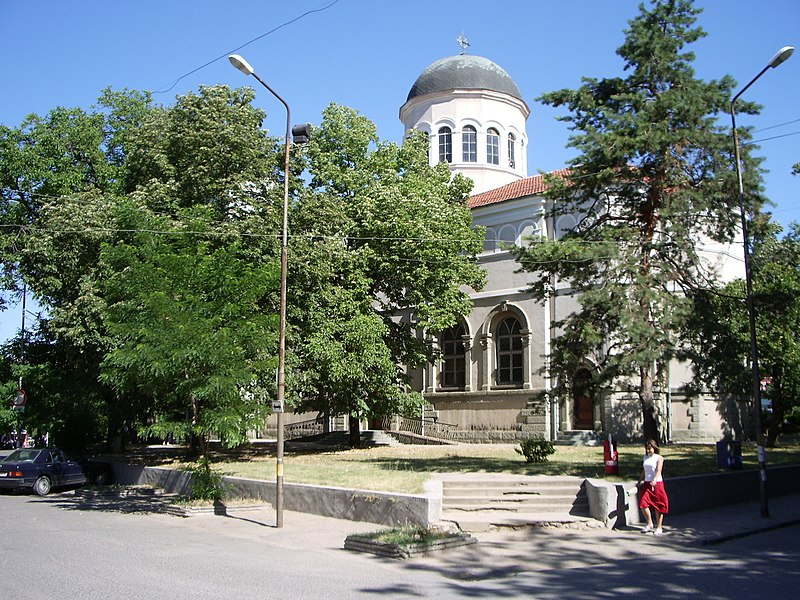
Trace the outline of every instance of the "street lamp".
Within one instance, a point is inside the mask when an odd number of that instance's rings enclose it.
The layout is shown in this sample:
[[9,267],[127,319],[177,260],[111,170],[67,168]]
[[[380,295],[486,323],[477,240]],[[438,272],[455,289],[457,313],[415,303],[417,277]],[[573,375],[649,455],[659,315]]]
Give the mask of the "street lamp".
[[794,51],[794,47],[786,46],[779,50],[759,73],[732,98],[730,105],[730,111],[735,154],[735,165],[738,181],[738,198],[740,207],[744,254],[746,294],[751,350],[751,359],[753,395],[755,407],[754,416],[759,467],[760,475],[759,480],[761,517],[769,517],[766,487],[766,455],[763,439],[761,417],[761,387],[756,334],[756,317],[754,304],[751,261],[751,252],[748,231],[748,213],[745,201],[740,154],[739,140],[735,120],[735,103],[744,92],[752,85],[770,68],[775,68],[787,60]]
[[280,285],[280,313],[278,367],[277,382],[277,398],[273,408],[277,415],[276,468],[276,527],[283,528],[283,508],[284,500],[283,477],[284,443],[284,414],[285,376],[286,323],[287,301],[287,257],[288,235],[288,208],[290,141],[291,121],[289,104],[255,73],[253,67],[240,55],[233,54],[229,56],[229,60],[233,66],[246,75],[252,75],[274,96],[283,104],[286,110],[286,124],[284,178]]

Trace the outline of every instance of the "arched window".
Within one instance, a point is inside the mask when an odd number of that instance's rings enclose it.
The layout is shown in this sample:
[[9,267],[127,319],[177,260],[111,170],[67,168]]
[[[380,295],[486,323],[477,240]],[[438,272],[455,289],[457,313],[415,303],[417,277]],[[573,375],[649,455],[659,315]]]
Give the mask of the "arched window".
[[426,131],[422,130],[422,134],[424,135],[426,143],[426,147],[428,148],[428,155],[429,161],[431,160],[432,156],[432,149],[430,139],[430,133]]
[[523,341],[520,322],[515,317],[509,317],[502,321],[497,329],[496,341],[497,359],[497,371],[496,384],[501,385],[520,385],[524,383]]
[[497,248],[497,240],[496,242],[497,235],[496,231],[492,228],[486,228],[483,245],[483,252],[486,253],[495,252]]
[[477,162],[477,132],[476,128],[470,125],[468,125],[463,128],[462,137],[462,146],[463,162]]
[[438,132],[439,158],[439,162],[443,162],[452,163],[453,159],[452,154],[452,130],[448,127],[441,127]]
[[499,250],[507,250],[509,246],[515,245],[517,241],[517,229],[512,225],[505,225],[500,230],[496,247]]
[[444,388],[461,388],[465,387],[466,375],[465,348],[463,339],[464,333],[464,327],[461,325],[449,328],[443,331],[441,340],[442,356],[441,386]]
[[500,142],[500,136],[498,130],[494,128],[489,128],[487,131],[487,163],[496,165],[500,164],[499,148]]
[[514,135],[510,133],[508,136],[508,153],[509,167],[513,169],[515,168],[515,151],[516,139]]

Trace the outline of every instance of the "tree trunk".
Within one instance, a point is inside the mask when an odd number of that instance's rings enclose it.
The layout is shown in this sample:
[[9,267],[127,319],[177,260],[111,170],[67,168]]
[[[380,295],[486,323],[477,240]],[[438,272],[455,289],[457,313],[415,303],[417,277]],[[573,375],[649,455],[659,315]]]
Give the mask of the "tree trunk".
[[654,385],[653,371],[651,367],[642,367],[640,370],[640,384],[639,395],[643,418],[643,434],[645,440],[652,439],[660,442],[657,414],[653,389]]
[[781,426],[784,419],[784,414],[773,406],[773,411],[764,419],[765,433],[765,446],[769,448],[773,448],[775,447],[782,428]]
[[359,418],[355,415],[350,414],[349,417],[349,440],[350,446],[355,447],[360,447],[361,443],[360,438],[360,422]]
[[192,426],[190,434],[190,438],[189,451],[190,455],[194,457],[199,456],[201,452],[200,441],[196,433],[195,426],[197,424],[199,415],[199,408],[197,400],[193,399],[191,403],[192,413],[191,424]]

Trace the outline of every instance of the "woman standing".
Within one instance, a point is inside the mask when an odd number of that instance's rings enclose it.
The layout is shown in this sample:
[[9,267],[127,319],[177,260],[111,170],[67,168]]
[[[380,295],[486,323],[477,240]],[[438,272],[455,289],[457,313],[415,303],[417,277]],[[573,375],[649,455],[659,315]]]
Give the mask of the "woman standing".
[[[637,482],[637,488],[644,482],[644,484],[640,489],[639,507],[647,522],[643,532],[648,533],[652,532],[656,535],[662,535],[663,516],[669,512],[669,503],[664,484],[662,474],[664,459],[659,453],[658,444],[651,439],[646,441],[645,446],[646,453],[643,462],[643,470]],[[654,526],[654,517],[650,510],[655,511],[655,529]]]

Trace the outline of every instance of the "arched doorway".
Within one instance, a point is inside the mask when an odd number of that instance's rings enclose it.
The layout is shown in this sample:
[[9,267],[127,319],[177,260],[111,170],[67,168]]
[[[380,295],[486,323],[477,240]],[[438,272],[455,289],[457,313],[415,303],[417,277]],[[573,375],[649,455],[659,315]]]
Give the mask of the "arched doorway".
[[592,377],[589,369],[581,368],[574,374],[572,384],[573,416],[573,429],[584,430],[592,430],[594,426],[593,410],[594,404],[591,388],[591,381]]

